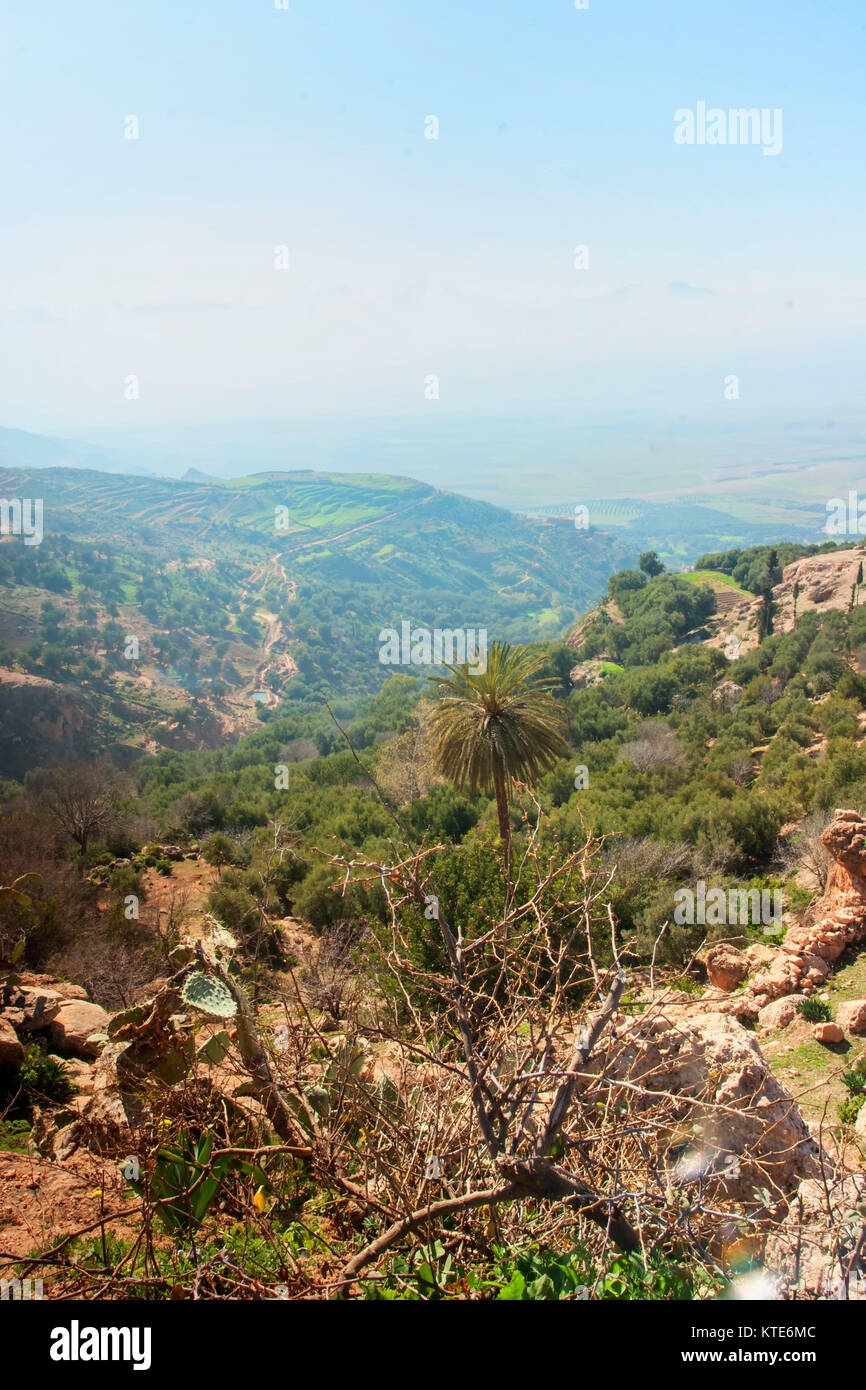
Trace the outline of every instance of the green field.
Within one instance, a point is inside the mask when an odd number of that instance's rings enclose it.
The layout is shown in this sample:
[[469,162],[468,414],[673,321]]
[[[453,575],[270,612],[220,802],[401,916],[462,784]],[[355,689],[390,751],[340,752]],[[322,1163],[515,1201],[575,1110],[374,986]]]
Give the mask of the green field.
[[686,572],[682,577],[692,583],[707,583],[715,589],[728,589],[749,598],[754,597],[730,576],[719,571],[705,570]]

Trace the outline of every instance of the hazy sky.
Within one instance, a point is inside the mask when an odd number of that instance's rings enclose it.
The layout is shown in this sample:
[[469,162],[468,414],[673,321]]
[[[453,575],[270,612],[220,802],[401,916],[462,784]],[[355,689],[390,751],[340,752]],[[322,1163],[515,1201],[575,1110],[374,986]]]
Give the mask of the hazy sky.
[[[0,236],[0,424],[47,432],[326,414],[531,411],[712,416],[739,409],[766,420],[841,412],[860,403],[864,381],[864,85],[866,10],[862,0],[733,0],[725,5],[696,0],[593,0],[581,11],[570,0],[290,0],[287,11],[258,0],[0,0],[0,136],[3,194]],[[782,152],[767,156],[759,145],[680,145],[674,142],[674,112],[709,106],[782,109]],[[740,402],[724,401],[728,375],[739,376]],[[425,378],[439,377],[439,401],[425,399]],[[589,269],[574,268],[576,245],[588,246]],[[424,138],[430,115],[439,118],[438,140]],[[274,268],[279,246],[288,247],[289,269]],[[138,377],[139,400],[123,396],[130,376]]]

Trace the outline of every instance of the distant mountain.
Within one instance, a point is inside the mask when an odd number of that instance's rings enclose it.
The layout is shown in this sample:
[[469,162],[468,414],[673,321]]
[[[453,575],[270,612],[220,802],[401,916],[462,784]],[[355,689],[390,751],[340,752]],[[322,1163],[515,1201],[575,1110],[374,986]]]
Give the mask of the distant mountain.
[[609,574],[625,562],[632,549],[598,531],[578,531],[568,519],[525,517],[405,478],[369,473],[268,472],[229,481],[141,478],[69,468],[44,468],[39,471],[0,469],[1,495],[43,496],[46,531],[66,532],[81,538],[111,537],[121,550],[127,545],[150,547],[176,558],[179,549],[217,558],[275,552],[293,575],[385,589],[393,597],[445,592],[482,602],[495,596],[495,607],[526,618],[530,626],[556,627],[555,613],[577,613],[597,599]]
[[214,476],[194,467],[190,467],[182,474],[180,482],[214,482],[218,481]]
[[80,441],[46,436],[15,429],[0,428],[0,466],[15,468],[84,468],[89,470],[119,472],[150,477],[149,470],[136,465],[125,464],[122,454]]

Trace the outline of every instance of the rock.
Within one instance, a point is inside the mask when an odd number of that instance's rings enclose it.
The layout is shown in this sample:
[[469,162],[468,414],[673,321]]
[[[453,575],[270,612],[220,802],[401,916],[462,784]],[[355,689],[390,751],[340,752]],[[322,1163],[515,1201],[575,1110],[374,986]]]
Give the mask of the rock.
[[21,985],[16,993],[22,996],[21,1006],[24,1015],[21,1026],[29,1031],[35,1031],[47,1027],[60,1011],[63,1001],[61,996],[55,988]]
[[753,943],[743,952],[752,970],[757,969],[761,966],[771,964],[775,957],[775,950],[763,943]]
[[854,1126],[854,1132],[860,1138],[866,1140],[866,1104],[859,1110]]
[[63,1001],[70,1000],[76,1000],[85,1002],[89,1002],[89,994],[83,986],[73,984],[66,982],[58,982],[56,987]]
[[723,681],[713,689],[711,696],[712,702],[730,705],[735,705],[743,698],[744,690],[742,686],[732,680],[728,679]]
[[713,987],[730,992],[747,978],[749,971],[749,962],[744,954],[730,945],[722,944],[711,948],[707,953],[706,964],[708,980]]
[[55,1060],[63,1063],[68,1078],[75,1086],[79,1096],[89,1095],[93,1088],[93,1069],[90,1063],[78,1058],[62,1058],[56,1055]]
[[821,987],[832,973],[832,966],[848,948],[866,938],[866,823],[855,810],[838,809],[820,838],[831,859],[824,896],[810,910],[806,922],[789,927],[779,950],[767,969],[759,970],[739,997],[743,1000],[737,1014],[742,1017],[756,1017],[771,1001],[799,992],[809,994]]
[[839,1005],[836,1012],[837,1022],[845,1031],[859,1035],[866,1033],[866,999],[843,1002]]
[[806,950],[799,958],[799,964],[802,971],[811,982],[816,985],[822,984],[832,972],[831,966],[825,958]]
[[758,1014],[758,1022],[760,1027],[764,1029],[780,1029],[789,1026],[797,1016],[799,1003],[805,999],[805,995],[799,994],[791,994],[773,1001],[763,1007]]
[[[671,1019],[658,1012],[652,1016],[638,1015],[624,1023],[617,1038],[606,1037],[596,1050],[579,1085],[585,1099],[602,1101],[620,1092],[617,1082],[625,1081],[645,1087],[648,1093],[639,1103],[644,1109],[655,1105],[654,1094],[676,1096],[682,1127],[691,1127],[695,1137],[691,1149],[674,1160],[673,1175],[686,1184],[699,1173],[728,1199],[765,1205],[758,1193],[765,1188],[780,1194],[792,1189],[801,1178],[819,1175],[818,1150],[793,1097],[772,1072],[754,1036],[728,1013],[689,1014]],[[664,1152],[659,1161],[672,1163]]]
[[136,1089],[142,1078],[127,1062],[134,1049],[125,1043],[111,1042],[102,1051],[97,1062],[90,1068],[82,1106],[76,1119],[58,1131],[53,1140],[53,1156],[62,1163],[81,1145],[98,1154],[116,1154],[124,1151],[133,1152],[136,1131],[150,1120],[150,1111]]
[[53,1047],[62,1054],[96,1055],[96,1049],[88,1041],[90,1033],[105,1032],[110,1015],[98,1005],[80,1000],[64,1001],[62,1008],[49,1026],[49,1036]]
[[18,1065],[24,1060],[24,1049],[11,1024],[4,1016],[0,1015],[0,1064],[7,1064]]
[[835,1044],[843,1041],[844,1035],[842,1030],[836,1022],[824,1022],[814,1025],[811,1031],[812,1037],[817,1041],[823,1044]]
[[34,986],[40,988],[47,987],[52,991],[57,993],[61,1000],[74,999],[89,1001],[89,996],[84,987],[70,982],[58,980],[51,976],[32,972],[22,972],[19,978],[22,986]]
[[866,1178],[849,1174],[841,1177],[827,1176],[827,1185],[819,1178],[812,1178],[802,1182],[782,1224],[768,1239],[764,1252],[764,1268],[779,1284],[782,1297],[822,1300],[866,1300],[866,1255],[863,1251],[863,1204],[866,1197]]

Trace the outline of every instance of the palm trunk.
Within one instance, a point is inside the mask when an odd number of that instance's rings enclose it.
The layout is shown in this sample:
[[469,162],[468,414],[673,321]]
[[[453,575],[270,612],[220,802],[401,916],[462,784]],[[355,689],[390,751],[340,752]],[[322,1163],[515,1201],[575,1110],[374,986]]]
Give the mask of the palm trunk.
[[494,785],[500,834],[505,850],[506,863],[510,863],[511,855],[511,834],[504,775],[501,765],[496,764],[494,768]]

